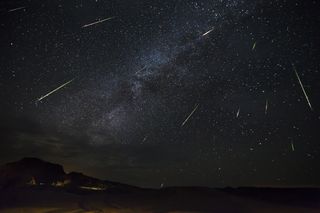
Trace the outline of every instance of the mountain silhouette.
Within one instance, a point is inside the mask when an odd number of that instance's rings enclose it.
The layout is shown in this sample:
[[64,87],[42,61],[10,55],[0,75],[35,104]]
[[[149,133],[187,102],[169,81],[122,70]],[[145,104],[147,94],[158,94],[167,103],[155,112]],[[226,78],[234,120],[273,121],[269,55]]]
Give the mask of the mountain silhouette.
[[81,173],[75,172],[66,173],[61,165],[48,162],[42,160],[37,158],[24,158],[16,162],[8,163],[0,167],[0,188],[14,187],[33,186],[43,186],[60,187],[77,188],[91,190],[104,190],[117,187],[118,188],[137,188],[132,186],[131,186],[114,182],[102,180],[85,175]]

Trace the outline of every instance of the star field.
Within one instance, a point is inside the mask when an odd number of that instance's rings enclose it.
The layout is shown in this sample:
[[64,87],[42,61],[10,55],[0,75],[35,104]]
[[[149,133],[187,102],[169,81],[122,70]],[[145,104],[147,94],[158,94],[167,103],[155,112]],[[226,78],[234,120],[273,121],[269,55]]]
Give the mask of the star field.
[[80,171],[101,178],[142,186],[157,187],[162,185],[233,186],[319,186],[320,174],[317,166],[320,161],[319,128],[319,90],[320,33],[317,1],[256,0],[143,1],[80,1],[53,1],[24,0],[20,1],[3,1],[0,5],[0,73],[1,163],[27,156],[37,157],[67,165],[67,169]]

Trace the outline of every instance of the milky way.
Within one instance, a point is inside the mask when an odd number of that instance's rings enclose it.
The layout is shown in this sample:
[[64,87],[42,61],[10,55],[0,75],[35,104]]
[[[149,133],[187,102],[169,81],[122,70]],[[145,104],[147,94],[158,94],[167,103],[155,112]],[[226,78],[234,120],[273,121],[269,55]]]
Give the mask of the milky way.
[[[65,164],[68,169],[79,170],[91,175],[142,186],[179,185],[228,186],[259,185],[319,185],[320,176],[316,164],[320,159],[319,134],[317,130],[319,123],[319,37],[317,9],[317,1],[287,1],[283,0],[263,1],[240,0],[192,1],[53,1],[47,2],[31,1],[5,1],[1,6],[1,87],[0,97],[3,102],[0,107],[2,120],[1,133],[4,140],[1,144],[2,162],[26,156],[34,156]],[[71,79],[72,82],[41,100],[37,100]],[[304,98],[306,94],[313,106],[312,112]],[[301,92],[300,79],[305,84]],[[299,73],[299,82],[295,73]]]

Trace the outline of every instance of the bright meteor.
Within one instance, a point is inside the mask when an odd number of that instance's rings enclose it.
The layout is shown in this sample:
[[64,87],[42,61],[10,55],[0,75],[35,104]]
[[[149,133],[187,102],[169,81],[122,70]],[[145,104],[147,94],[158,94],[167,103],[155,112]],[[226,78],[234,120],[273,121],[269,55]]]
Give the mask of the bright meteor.
[[84,28],[98,24],[103,23],[104,22],[115,18],[115,16],[107,18],[88,24],[82,26],[82,28]]
[[304,85],[303,85],[298,73],[293,63],[292,65],[294,70],[297,78],[299,82],[300,85],[305,97],[310,109],[311,109],[312,112],[313,109],[311,103],[307,94],[305,90]]
[[236,114],[236,118],[238,118],[240,113],[240,108],[239,106],[237,113]]
[[181,127],[183,127],[194,113],[197,109],[199,105],[198,103],[193,110],[185,120],[182,124]]
[[211,33],[214,29],[213,27],[212,29],[211,29],[203,34],[201,35],[204,36],[205,36]]
[[37,99],[37,103],[38,102],[49,96],[59,90],[67,85],[73,81],[75,79],[73,79],[69,81],[60,86],[46,94],[47,95],[41,96],[41,97]]

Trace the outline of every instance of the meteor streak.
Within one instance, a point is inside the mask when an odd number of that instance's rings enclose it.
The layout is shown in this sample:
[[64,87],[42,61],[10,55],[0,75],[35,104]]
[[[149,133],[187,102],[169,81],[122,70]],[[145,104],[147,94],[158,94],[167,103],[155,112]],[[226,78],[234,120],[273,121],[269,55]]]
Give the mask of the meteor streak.
[[148,136],[146,136],[144,137],[142,142],[145,142],[147,140]]
[[211,29],[203,34],[201,35],[204,36],[205,36],[212,32],[214,29],[213,27],[212,29]]
[[253,45],[252,49],[253,51],[256,47],[257,42],[256,41]]
[[115,16],[107,18],[88,24],[82,26],[81,28],[85,28],[93,25],[99,24],[104,22],[115,18]]
[[146,66],[145,66],[139,70],[134,73],[137,74],[146,69],[148,67]]
[[291,142],[291,147],[292,151],[295,151],[295,148],[293,142]]
[[268,100],[267,98],[265,105],[265,114],[267,114],[268,108]]
[[12,12],[24,9],[25,8],[27,7],[22,6],[24,7],[20,7],[8,10],[9,13]]
[[236,114],[236,118],[238,118],[240,113],[240,108],[239,106],[237,113]]
[[293,63],[292,65],[294,70],[297,78],[298,80],[300,85],[305,97],[310,109],[311,109],[312,112],[313,110],[313,109],[307,94],[301,80],[297,71]]
[[67,85],[73,81],[75,79],[73,79],[69,81],[60,86],[46,94],[47,95],[41,96],[41,97],[37,99],[37,103],[38,102],[49,96],[59,90]]
[[194,113],[197,109],[199,105],[198,103],[193,110],[185,120],[182,124],[181,127],[183,127]]

